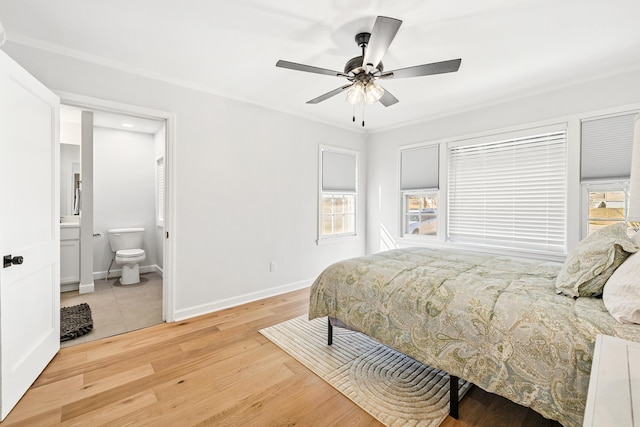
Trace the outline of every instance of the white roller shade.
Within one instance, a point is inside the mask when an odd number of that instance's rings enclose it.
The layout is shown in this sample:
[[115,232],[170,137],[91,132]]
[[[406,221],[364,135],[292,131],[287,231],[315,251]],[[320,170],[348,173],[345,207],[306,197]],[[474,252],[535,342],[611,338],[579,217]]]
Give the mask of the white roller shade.
[[322,153],[322,191],[356,191],[357,158],[356,154],[353,154],[323,150]]
[[455,241],[539,250],[545,252],[565,252],[566,206],[566,130],[556,130],[528,136],[491,142],[471,143],[450,147],[449,168],[449,183],[448,236],[451,241]]
[[632,166],[630,181],[629,196],[629,209],[627,215],[627,221],[640,222],[640,115],[635,116],[634,129],[634,134],[632,160],[631,164]]
[[401,190],[409,190],[435,188],[439,188],[439,146],[436,145],[410,149],[401,150]]
[[581,122],[581,180],[600,179],[628,178],[630,175],[635,113],[587,120]]

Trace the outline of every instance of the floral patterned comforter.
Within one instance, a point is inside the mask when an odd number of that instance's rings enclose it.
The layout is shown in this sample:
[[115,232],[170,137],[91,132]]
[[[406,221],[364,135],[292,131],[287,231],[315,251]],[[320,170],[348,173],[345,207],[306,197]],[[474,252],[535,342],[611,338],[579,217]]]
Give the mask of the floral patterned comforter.
[[498,394],[569,426],[581,426],[584,412],[595,338],[600,333],[640,342],[640,325],[620,325],[607,311],[600,298],[572,298],[556,294],[554,282],[562,264],[500,257],[479,253],[439,249],[410,248],[390,251],[339,262],[327,268],[312,285],[309,319],[330,316],[424,363],[465,379],[492,393]]

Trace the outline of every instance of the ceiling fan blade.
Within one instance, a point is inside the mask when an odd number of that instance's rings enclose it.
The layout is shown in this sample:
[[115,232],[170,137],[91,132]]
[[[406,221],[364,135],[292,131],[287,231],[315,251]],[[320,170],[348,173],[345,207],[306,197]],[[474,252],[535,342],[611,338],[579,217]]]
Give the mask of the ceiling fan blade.
[[390,71],[382,73],[379,77],[382,78],[404,78],[424,76],[458,71],[461,63],[461,59],[454,59],[456,60],[451,60],[415,66]]
[[333,90],[320,96],[309,101],[307,101],[307,104],[316,104],[332,97],[350,88],[353,84],[351,83]]
[[286,68],[289,69],[306,72],[335,76],[342,77],[347,77],[347,75],[341,72],[302,64],[281,60],[276,63],[276,67]]
[[388,107],[395,104],[399,102],[399,100],[393,95],[385,89],[385,91],[383,95],[379,100],[380,103],[386,107]]
[[363,67],[370,63],[376,69],[393,40],[403,21],[396,19],[382,16],[378,16],[375,22],[364,57],[363,63]]

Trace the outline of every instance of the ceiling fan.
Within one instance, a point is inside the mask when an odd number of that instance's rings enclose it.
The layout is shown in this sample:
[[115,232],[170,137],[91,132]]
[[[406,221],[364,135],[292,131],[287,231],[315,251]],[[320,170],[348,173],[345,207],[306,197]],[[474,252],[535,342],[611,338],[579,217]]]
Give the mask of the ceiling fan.
[[349,83],[306,102],[310,104],[317,104],[349,89],[346,101],[353,105],[362,104],[373,104],[379,101],[383,106],[388,107],[400,101],[375,82],[380,79],[406,78],[453,72],[458,71],[462,59],[457,59],[420,65],[385,72],[381,61],[393,40],[403,21],[383,16],[378,16],[372,29],[371,33],[364,32],[355,35],[355,41],[362,50],[362,55],[350,59],[345,65],[343,72],[281,60],[276,63],[277,67],[285,68],[300,71],[346,78]]

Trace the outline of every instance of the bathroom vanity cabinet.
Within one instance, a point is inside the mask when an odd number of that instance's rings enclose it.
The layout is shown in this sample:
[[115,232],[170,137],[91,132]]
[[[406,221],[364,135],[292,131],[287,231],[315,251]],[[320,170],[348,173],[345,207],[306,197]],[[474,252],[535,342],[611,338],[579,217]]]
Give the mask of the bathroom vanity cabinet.
[[61,285],[80,282],[80,229],[78,224],[61,224],[60,235],[60,281]]

